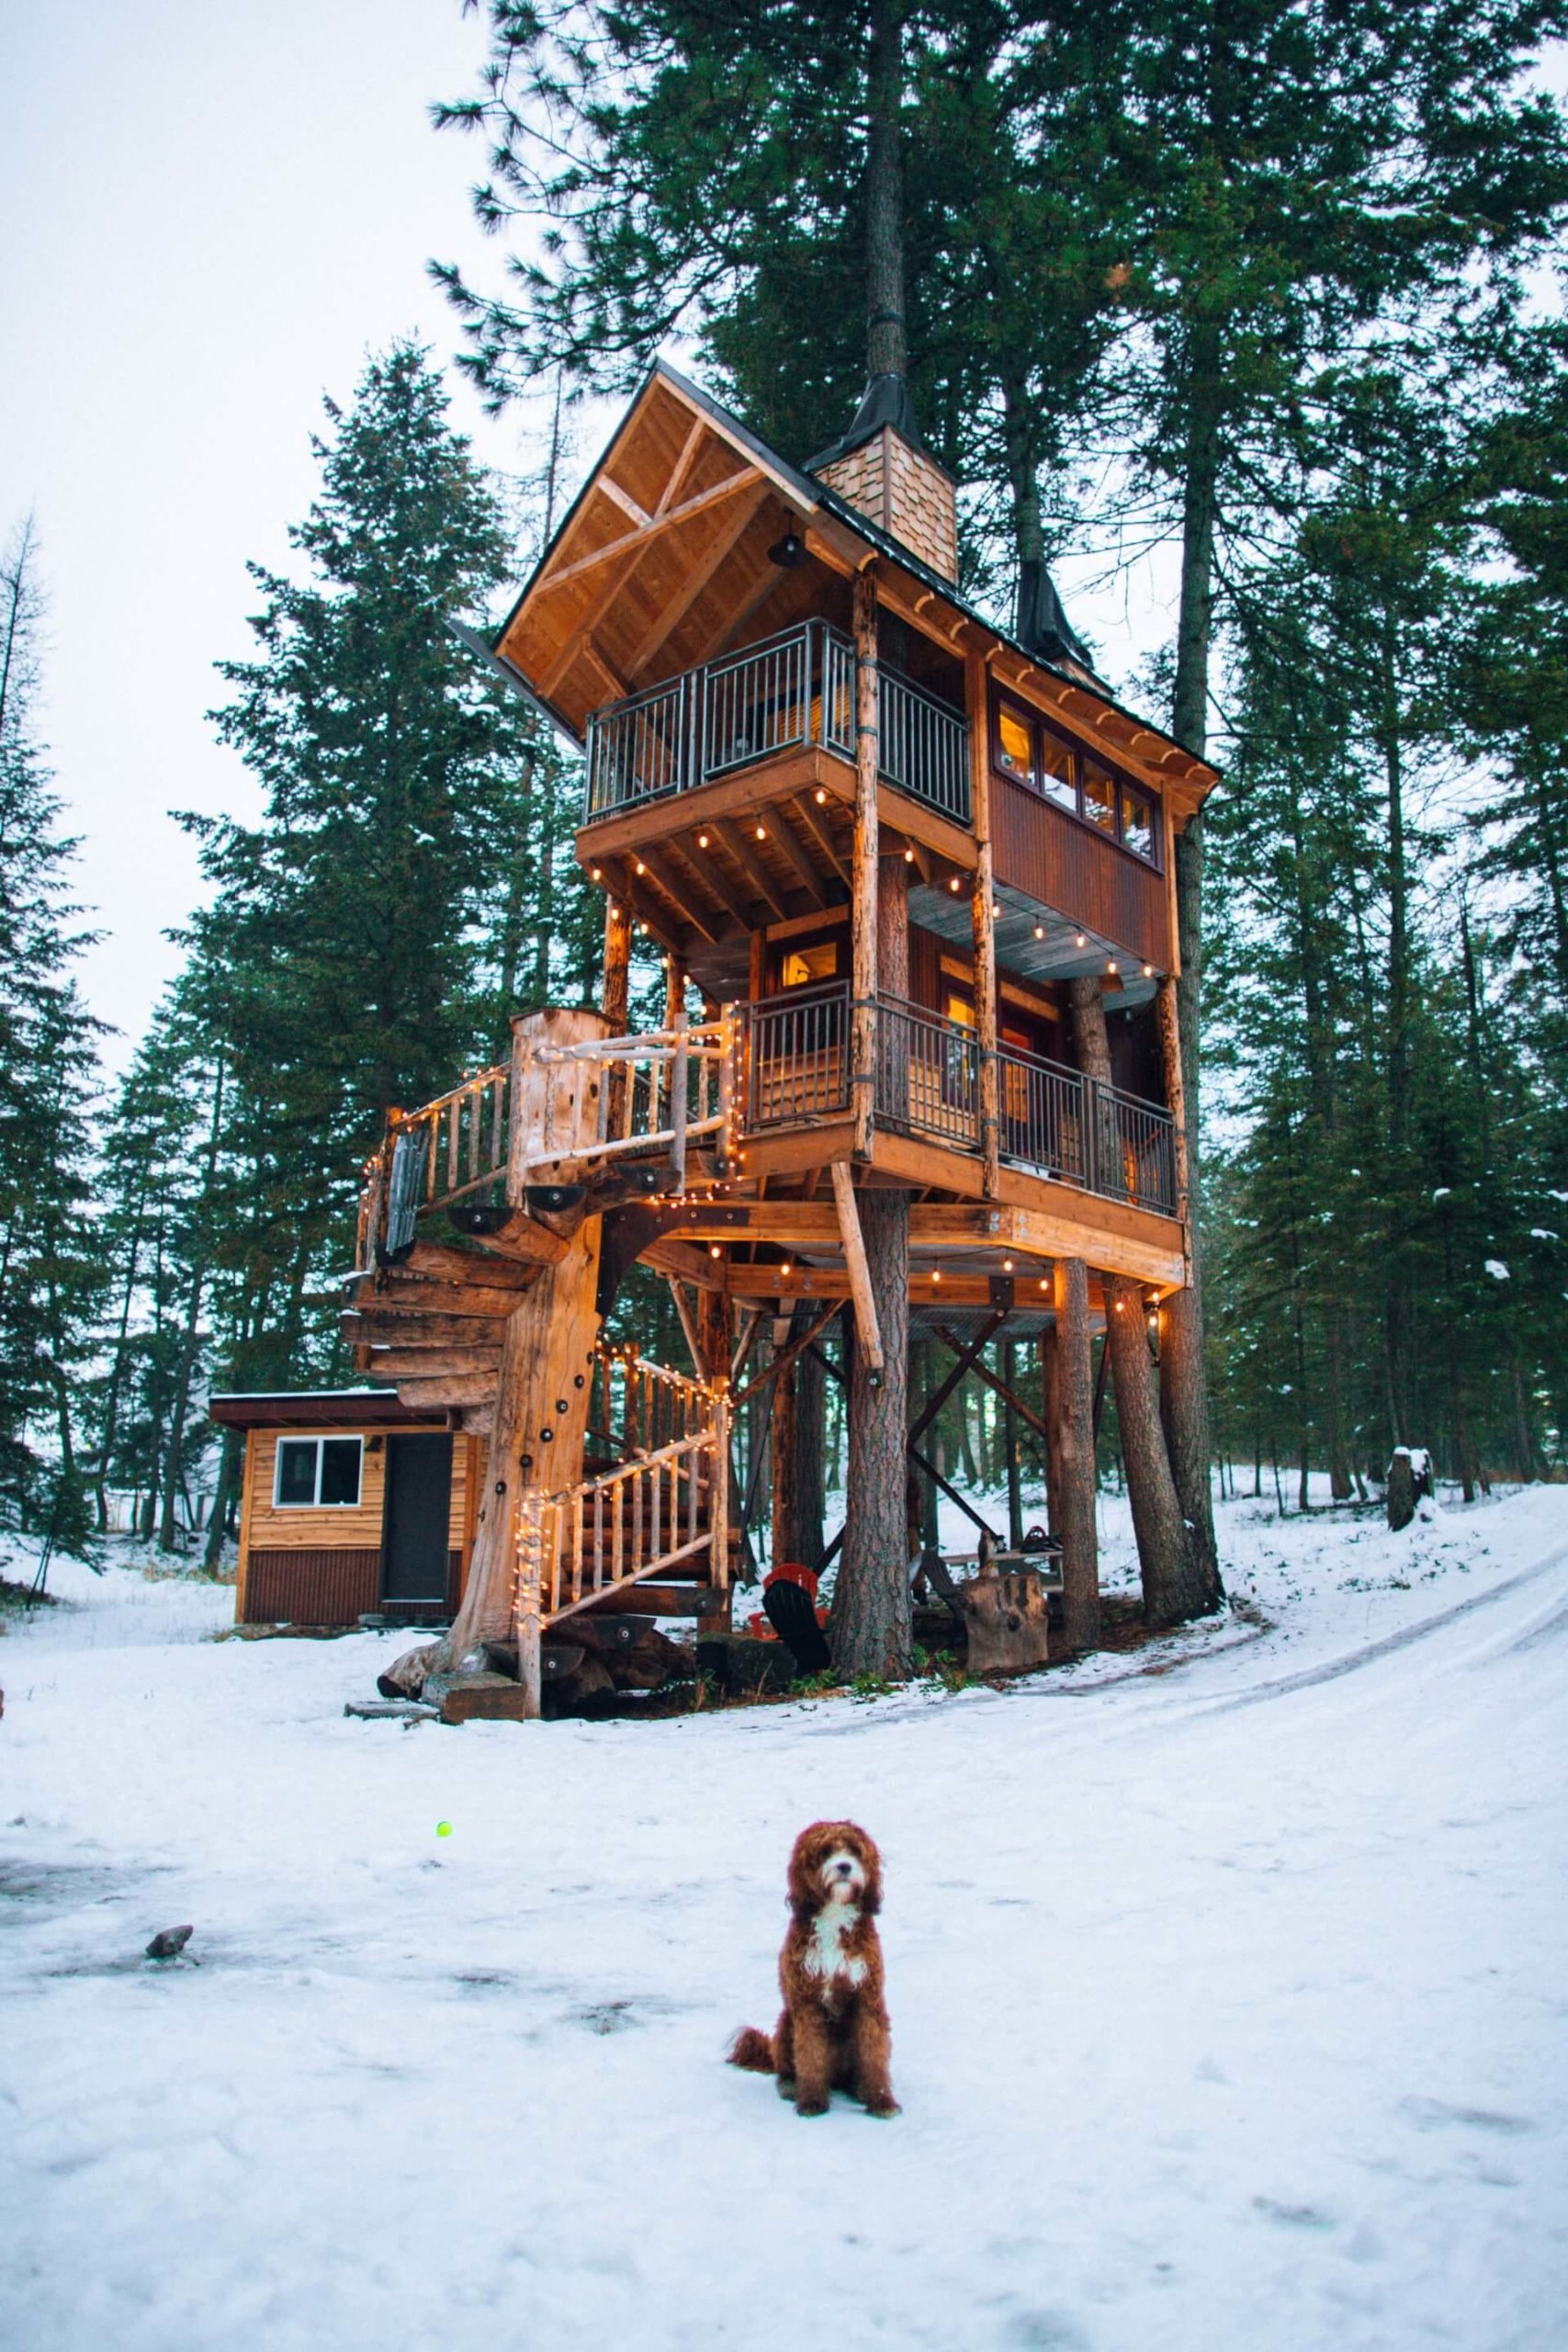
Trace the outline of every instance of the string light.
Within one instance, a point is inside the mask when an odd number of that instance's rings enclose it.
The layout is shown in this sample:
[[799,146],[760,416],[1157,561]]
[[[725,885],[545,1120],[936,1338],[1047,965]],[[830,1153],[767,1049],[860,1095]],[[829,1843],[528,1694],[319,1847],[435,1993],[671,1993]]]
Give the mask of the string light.
[[756,839],[760,842],[764,841],[767,837],[765,827],[760,823],[755,828]]
[[1044,930],[1042,924],[1036,923],[1033,927],[1033,936],[1038,942],[1044,939]]
[[1014,1261],[1010,1258],[1006,1258],[1003,1262],[1003,1271],[1010,1274],[1014,1270]]
[[591,868],[591,878],[595,884],[602,880],[602,868],[596,865]]
[[1150,978],[1154,976],[1152,965],[1145,964],[1143,967],[1143,976],[1146,978]]
[[1109,959],[1107,966],[1107,972],[1111,975],[1117,975],[1119,968],[1116,959]]
[[1080,932],[1076,934],[1076,944],[1080,950],[1087,945],[1087,939],[1085,934]]
[[826,806],[828,796],[826,790],[821,787],[818,787],[814,796],[818,806]]
[[956,894],[960,888],[960,881],[957,876],[950,877],[949,885],[950,892]]
[[709,846],[709,836],[705,831],[698,833],[698,845],[705,851]]
[[908,865],[915,863],[913,848],[907,845],[903,853],[904,862]]
[[642,861],[638,860],[635,862],[637,874],[640,876],[646,874],[647,870],[646,866]]

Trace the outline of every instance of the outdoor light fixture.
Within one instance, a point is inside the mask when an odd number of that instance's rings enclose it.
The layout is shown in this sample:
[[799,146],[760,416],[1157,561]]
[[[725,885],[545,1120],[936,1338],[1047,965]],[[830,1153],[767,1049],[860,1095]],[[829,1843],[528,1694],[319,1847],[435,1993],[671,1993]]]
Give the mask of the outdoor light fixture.
[[646,866],[642,861],[638,860],[636,863],[636,872],[639,876],[645,875],[647,870]]
[[950,877],[949,888],[951,892],[956,894],[960,888],[960,879],[955,876]]
[[1107,972],[1111,975],[1117,975],[1119,967],[1115,959],[1109,959],[1107,966]]
[[756,838],[760,842],[767,838],[765,827],[759,823],[755,829]]
[[796,568],[807,560],[807,550],[806,544],[796,532],[792,522],[784,537],[771,546],[768,551],[769,560],[784,570]]
[[722,1254],[719,1245],[710,1245],[710,1257],[716,1261],[719,1260]]
[[698,846],[706,851],[709,845],[709,836],[705,831],[698,834]]
[[914,861],[914,853],[912,848],[906,846],[903,854],[905,863],[913,865]]
[[1143,976],[1146,978],[1154,977],[1152,965],[1145,964],[1143,968]]
[[818,787],[815,793],[815,798],[818,806],[825,806],[828,796],[825,788]]
[[1076,944],[1080,950],[1088,944],[1086,935],[1080,932],[1076,936]]
[[591,869],[591,879],[597,884],[602,878],[602,868],[596,865]]
[[1043,940],[1044,936],[1043,926],[1038,923],[1033,928],[1033,936],[1038,941]]

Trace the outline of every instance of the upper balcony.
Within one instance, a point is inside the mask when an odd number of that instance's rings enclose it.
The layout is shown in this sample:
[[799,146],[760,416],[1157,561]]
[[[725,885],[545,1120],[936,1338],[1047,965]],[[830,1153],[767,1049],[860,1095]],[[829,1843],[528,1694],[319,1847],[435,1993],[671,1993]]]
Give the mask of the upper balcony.
[[[852,640],[824,620],[811,620],[597,710],[590,717],[584,823],[590,827],[809,747],[818,747],[852,766],[855,754],[856,657]],[[962,828],[971,824],[968,718],[886,665],[880,669],[879,771],[883,779]]]
[[[852,641],[828,619],[814,617],[593,710],[587,722],[587,777],[581,859],[673,946],[714,998],[746,991],[745,966],[719,944],[845,902],[852,866],[857,666]],[[1012,695],[994,688],[979,711],[962,707],[962,668],[938,658],[927,665],[948,696],[907,674],[884,652],[878,665],[879,819],[886,853],[903,849],[910,864],[910,920],[960,947],[970,939],[970,887],[977,855],[972,816],[975,733],[987,751],[998,959],[1010,972],[1041,982],[1112,968],[1134,985],[1173,966],[1166,814],[1157,793],[1060,733]]]

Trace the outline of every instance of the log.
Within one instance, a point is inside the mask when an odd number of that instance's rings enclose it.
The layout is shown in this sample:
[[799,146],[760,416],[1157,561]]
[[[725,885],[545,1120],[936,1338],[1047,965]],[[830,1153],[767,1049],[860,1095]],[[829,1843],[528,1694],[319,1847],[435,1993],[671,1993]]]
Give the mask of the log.
[[1038,1569],[987,1566],[956,1589],[967,1634],[969,1671],[978,1674],[1026,1672],[1049,1661],[1048,1602],[1043,1579]]
[[[519,1293],[530,1287],[536,1278],[534,1268],[504,1257],[421,1241],[389,1271],[393,1283],[411,1277],[423,1277],[463,1284],[469,1283]],[[565,1245],[538,1228],[545,1257],[552,1261],[559,1257]]]
[[1100,1640],[1101,1618],[1098,1570],[1092,1340],[1088,1295],[1088,1269],[1080,1260],[1058,1260],[1054,1275],[1055,1322],[1052,1351],[1051,1398],[1054,1532],[1062,1544],[1063,1612],[1066,1641],[1072,1649],[1091,1648]]
[[857,663],[856,716],[856,764],[852,898],[852,964],[851,1064],[854,1153],[863,1159],[870,1156],[874,1120],[877,961],[879,710],[876,570],[873,559],[853,578],[852,621]]
[[372,1308],[344,1315],[342,1326],[346,1341],[355,1345],[432,1347],[488,1347],[494,1351],[500,1344],[495,1320],[488,1316],[422,1315],[389,1308],[381,1312]]
[[[908,1200],[903,1193],[865,1189],[860,1196],[860,1225],[874,1328],[880,1335],[880,1366],[873,1363],[857,1329],[851,1351],[848,1486],[850,1503],[833,1607],[831,1637],[835,1665],[846,1676],[866,1673],[897,1680],[912,1671],[912,1612],[906,1514]],[[832,1173],[848,1181],[848,1169],[838,1163]]]
[[426,1347],[405,1342],[397,1346],[376,1346],[371,1349],[368,1368],[375,1377],[392,1380],[410,1378],[425,1380],[479,1374],[493,1375],[501,1361],[499,1337],[486,1345],[444,1346],[436,1341]]

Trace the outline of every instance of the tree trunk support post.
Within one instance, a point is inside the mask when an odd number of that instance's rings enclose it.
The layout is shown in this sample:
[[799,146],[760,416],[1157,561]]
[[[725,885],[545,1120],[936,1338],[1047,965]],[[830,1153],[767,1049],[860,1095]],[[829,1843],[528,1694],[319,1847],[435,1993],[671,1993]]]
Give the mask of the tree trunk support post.
[[1060,1522],[1054,1530],[1062,1544],[1064,1625],[1067,1642],[1075,1649],[1091,1648],[1100,1637],[1100,1614],[1095,1508],[1096,1469],[1093,1399],[1092,1339],[1089,1306],[1087,1265],[1080,1260],[1059,1259],[1054,1269],[1055,1335],[1048,1401],[1053,1427],[1054,1486]]
[[886,1366],[878,1313],[851,1170],[844,1161],[834,1161],[830,1172],[855,1317],[858,1343],[871,1386],[879,1386]]
[[879,707],[876,574],[874,559],[856,573],[853,583],[853,633],[856,661],[856,735],[852,925],[852,956],[851,1042],[852,1102],[854,1155],[863,1160],[870,1158],[875,1110],[879,847],[878,784],[879,763]]
[[970,717],[970,777],[972,825],[977,852],[971,910],[976,973],[976,1004],[982,1184],[986,1198],[996,1198],[999,1184],[999,1078],[998,1000],[995,934],[995,886],[991,825],[989,741],[989,673],[983,653],[971,650],[966,659],[966,697]]

